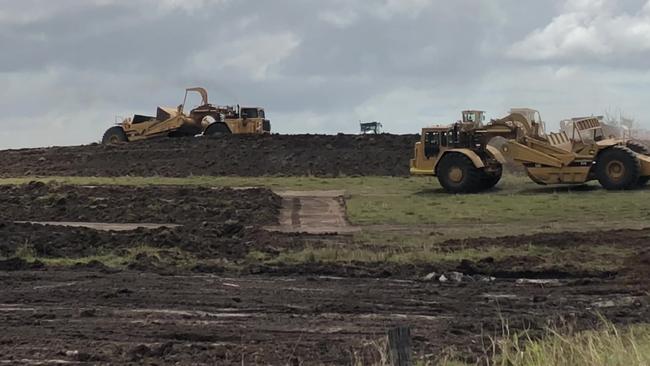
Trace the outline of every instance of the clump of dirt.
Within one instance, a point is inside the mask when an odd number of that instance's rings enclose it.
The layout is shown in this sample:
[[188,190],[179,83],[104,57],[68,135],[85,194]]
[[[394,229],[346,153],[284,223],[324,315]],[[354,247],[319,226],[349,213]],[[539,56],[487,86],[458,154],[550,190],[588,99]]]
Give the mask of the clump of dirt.
[[243,190],[224,188],[217,189],[197,187],[159,186],[133,187],[129,186],[109,186],[89,187],[48,184],[33,182],[26,185],[0,186],[0,221],[65,221],[82,222],[178,224],[200,226],[221,225],[222,230],[241,230],[241,226],[260,226],[277,223],[282,199],[269,190],[260,188]]
[[409,172],[408,162],[411,157],[414,143],[419,139],[418,135],[338,135],[236,135],[213,138],[192,138],[162,139],[109,146],[95,144],[83,146],[59,147],[0,151],[0,177],[30,176],[149,176],[182,177],[204,175],[209,176],[260,176],[271,175],[294,176],[319,176],[328,177],[346,175],[408,176]]

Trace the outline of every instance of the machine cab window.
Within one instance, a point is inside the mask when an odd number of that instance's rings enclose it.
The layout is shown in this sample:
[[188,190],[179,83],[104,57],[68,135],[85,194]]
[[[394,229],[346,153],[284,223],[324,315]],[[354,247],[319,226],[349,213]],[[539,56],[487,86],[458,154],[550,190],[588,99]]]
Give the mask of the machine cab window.
[[424,136],[425,155],[427,158],[435,156],[440,152],[440,148],[443,142],[443,134],[439,132],[426,132]]

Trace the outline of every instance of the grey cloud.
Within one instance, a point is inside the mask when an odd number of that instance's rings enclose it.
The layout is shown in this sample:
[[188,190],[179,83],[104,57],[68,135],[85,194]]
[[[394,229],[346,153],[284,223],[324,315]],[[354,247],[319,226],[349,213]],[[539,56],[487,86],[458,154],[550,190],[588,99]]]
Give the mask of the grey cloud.
[[[4,111],[0,126],[19,124],[23,138],[0,132],[0,147],[83,143],[97,140],[118,114],[149,113],[158,105],[179,104],[185,86],[206,85],[214,102],[265,106],[278,132],[354,132],[358,119],[381,119],[389,132],[415,132],[425,123],[453,121],[462,107],[488,108],[495,117],[516,103],[540,108],[545,116],[563,119],[573,106],[599,113],[613,105],[627,109],[632,114],[642,115],[642,97],[649,89],[634,80],[643,80],[639,64],[615,59],[597,63],[588,60],[536,59],[513,57],[511,50],[537,30],[542,30],[585,0],[539,2],[512,0],[398,0],[283,0],[265,1],[243,0],[142,0],[128,1],[106,0],[0,0],[0,81],[4,86],[0,107]],[[610,14],[637,14],[644,1],[620,0]],[[594,96],[592,78],[610,75],[600,84],[601,94]],[[539,45],[532,43],[531,52],[539,52]]]

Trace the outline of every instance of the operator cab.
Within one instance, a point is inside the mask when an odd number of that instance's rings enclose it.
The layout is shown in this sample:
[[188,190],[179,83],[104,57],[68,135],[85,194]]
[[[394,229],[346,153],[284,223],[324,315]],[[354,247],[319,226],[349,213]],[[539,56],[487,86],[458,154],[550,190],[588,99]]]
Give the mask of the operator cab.
[[428,128],[423,130],[424,148],[424,153],[427,158],[435,157],[439,154],[442,148],[454,146],[459,142],[457,141],[458,135],[458,128],[456,123],[453,127],[438,127]]
[[484,111],[472,110],[467,110],[462,112],[462,122],[465,123],[470,123],[477,127],[481,127],[485,121],[485,113]]
[[249,118],[253,119],[258,118],[264,119],[265,117],[265,113],[263,108],[241,108],[241,118],[245,119]]
[[[242,107],[240,110],[240,116],[244,121],[245,124],[247,119],[254,119],[261,120],[261,124],[259,127],[262,132],[269,132],[270,134],[271,129],[271,125],[270,120],[266,119],[265,112],[263,108],[255,107]],[[259,121],[255,123],[260,123]]]

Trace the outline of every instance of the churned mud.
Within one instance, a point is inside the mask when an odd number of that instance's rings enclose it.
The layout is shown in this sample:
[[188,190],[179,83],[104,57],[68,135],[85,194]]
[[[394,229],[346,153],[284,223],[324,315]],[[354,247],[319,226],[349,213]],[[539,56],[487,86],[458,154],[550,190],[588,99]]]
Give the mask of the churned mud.
[[492,282],[443,283],[387,279],[357,279],[311,276],[266,277],[166,276],[136,272],[107,273],[99,269],[80,268],[76,270],[43,270],[0,273],[0,321],[4,328],[0,336],[0,364],[34,364],[57,361],[84,364],[132,362],[153,364],[176,363],[237,365],[246,364],[274,364],[335,365],[378,361],[383,350],[382,340],[388,328],[397,324],[409,324],[412,328],[415,353],[421,358],[434,360],[451,347],[468,361],[482,358],[490,337],[500,336],[506,321],[510,329],[528,329],[533,335],[550,325],[570,325],[578,329],[598,326],[598,313],[618,324],[644,322],[650,319],[648,293],[632,285],[624,285],[614,280],[592,279],[564,280],[545,285],[498,279]]

